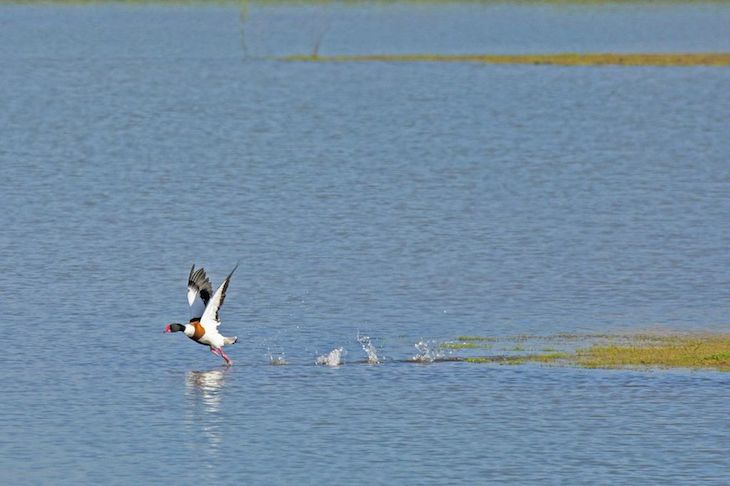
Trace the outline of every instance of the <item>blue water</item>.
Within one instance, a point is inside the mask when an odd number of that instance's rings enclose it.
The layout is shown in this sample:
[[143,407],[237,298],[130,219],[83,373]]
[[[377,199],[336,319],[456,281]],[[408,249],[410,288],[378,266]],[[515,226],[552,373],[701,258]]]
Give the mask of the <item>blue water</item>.
[[[419,341],[436,343],[463,335],[503,336],[672,330],[727,331],[730,326],[730,96],[730,70],[723,68],[583,68],[449,64],[293,64],[260,59],[271,53],[307,53],[322,34],[321,53],[729,50],[730,7],[712,4],[695,6],[530,7],[496,6],[251,7],[3,6],[0,10],[0,228],[0,289],[6,344],[0,364],[0,483],[156,483],[312,484],[323,483],[426,484],[468,482],[643,484],[689,483],[726,484],[730,469],[726,451],[729,375],[716,372],[603,370],[457,363],[409,364]],[[223,333],[240,337],[227,351],[236,364],[228,370],[202,346],[162,331],[166,323],[186,320],[185,282],[191,263],[205,266],[216,286],[239,260],[221,315]],[[366,366],[357,333],[369,335],[383,364]],[[346,351],[343,367],[315,366],[316,358],[340,346]],[[272,356],[287,360],[287,366],[270,366]]]

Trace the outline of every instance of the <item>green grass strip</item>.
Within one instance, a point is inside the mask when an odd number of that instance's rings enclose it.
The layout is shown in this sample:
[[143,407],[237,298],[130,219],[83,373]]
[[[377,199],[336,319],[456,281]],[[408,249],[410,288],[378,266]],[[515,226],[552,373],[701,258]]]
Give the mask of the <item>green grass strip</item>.
[[442,62],[495,64],[556,65],[565,66],[601,66],[606,65],[641,66],[730,66],[730,53],[557,53],[555,54],[491,55],[446,55],[424,54],[400,55],[358,55],[336,56],[306,55],[295,55],[278,58],[283,61],[302,62],[380,62],[397,63]]

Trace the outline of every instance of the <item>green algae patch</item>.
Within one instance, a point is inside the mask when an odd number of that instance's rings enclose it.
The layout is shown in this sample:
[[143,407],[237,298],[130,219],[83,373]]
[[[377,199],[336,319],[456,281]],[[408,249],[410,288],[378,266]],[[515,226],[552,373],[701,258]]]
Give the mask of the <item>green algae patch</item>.
[[439,344],[439,348],[446,349],[454,350],[461,349],[473,349],[485,347],[475,342],[447,342]]
[[492,337],[472,336],[463,335],[458,337],[453,341],[442,342],[437,346],[441,349],[451,350],[474,349],[483,349],[490,348],[498,339]]
[[284,61],[313,62],[379,62],[402,63],[427,62],[443,62],[501,64],[551,65],[570,66],[594,66],[611,65],[634,66],[664,66],[668,67],[685,66],[730,66],[730,53],[721,52],[717,53],[569,53],[507,55],[495,54],[473,55],[447,55],[425,54],[401,55],[355,55],[339,56],[297,55],[278,58]]
[[570,359],[571,356],[565,353],[548,353],[546,354],[518,355],[510,356],[480,356],[463,358],[463,361],[470,363],[493,363],[514,365],[523,364],[530,362],[543,363],[551,363],[563,360]]
[[699,335],[665,336],[662,340],[629,342],[624,344],[595,345],[586,349],[578,350],[573,358],[577,365],[589,368],[615,368],[638,367],[678,368],[701,369],[713,369],[721,371],[730,371],[730,335],[723,334]]
[[[515,336],[499,339],[495,350],[499,353],[491,356],[468,356],[457,359],[470,363],[491,363],[515,365],[529,363],[541,363],[556,366],[573,366],[587,368],[624,368],[637,369],[676,368],[730,371],[730,334],[713,334],[709,333],[677,334],[654,332],[627,334],[569,334],[535,337]],[[465,341],[460,339],[459,343],[447,343],[452,345],[451,349],[477,350],[480,346],[469,346],[476,341]],[[545,348],[538,352],[533,344],[545,341],[553,342],[557,347]],[[500,349],[499,343],[505,344]]]
[[520,364],[524,364],[526,361],[525,357],[519,356],[484,356],[480,357],[473,357],[465,358],[464,361],[470,363],[492,363],[513,365]]
[[568,360],[572,356],[566,353],[556,352],[534,355],[530,357],[530,361],[547,363],[552,362],[563,360]]
[[467,336],[463,335],[461,336],[457,336],[456,340],[460,341],[465,342],[496,342],[497,338],[493,337],[473,336]]

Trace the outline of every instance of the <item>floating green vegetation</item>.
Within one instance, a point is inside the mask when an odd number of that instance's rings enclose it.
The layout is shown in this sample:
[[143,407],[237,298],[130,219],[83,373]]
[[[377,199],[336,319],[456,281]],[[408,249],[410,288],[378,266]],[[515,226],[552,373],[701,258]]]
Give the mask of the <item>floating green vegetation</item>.
[[484,347],[474,342],[447,342],[439,344],[439,348],[446,349],[456,350],[457,349],[471,349]]
[[461,336],[457,336],[456,340],[460,341],[467,342],[496,342],[498,338],[491,337],[473,336],[463,335]]
[[463,349],[467,349],[490,348],[498,339],[491,337],[469,336],[458,336],[455,341],[450,341],[439,344],[439,348],[454,350]]
[[[530,362],[562,364],[592,368],[673,368],[710,369],[722,371],[730,371],[730,334],[630,334],[599,336],[603,339],[611,339],[608,343],[595,344],[569,352],[547,352],[531,354],[504,356],[468,357],[462,361],[473,363],[493,363],[518,364]],[[570,335],[572,339],[578,339],[581,335]],[[587,341],[591,341],[591,335],[584,335]]]
[[567,66],[596,66],[609,65],[644,66],[730,66],[730,53],[557,53],[549,54],[502,55],[498,54],[474,55],[448,55],[426,54],[402,55],[356,55],[340,56],[296,55],[279,58],[285,61],[318,62],[389,62],[394,63],[439,62],[502,64],[556,65]]
[[526,362],[526,357],[516,356],[483,356],[481,357],[471,357],[463,359],[465,362],[474,363],[490,363],[509,364],[513,365],[518,364],[522,364]]
[[534,355],[531,357],[531,361],[547,363],[552,362],[563,360],[568,360],[572,357],[569,353],[556,352]]
[[470,363],[493,363],[514,365],[519,364],[523,364],[529,362],[550,363],[562,360],[570,359],[571,356],[565,353],[549,353],[547,354],[539,354],[515,356],[481,356],[465,358],[463,361]]
[[595,345],[583,350],[578,350],[574,358],[578,365],[591,368],[653,367],[671,368],[675,367],[688,368],[705,368],[723,371],[730,371],[730,335],[722,334],[706,335],[666,336],[664,340],[646,341],[623,344]]

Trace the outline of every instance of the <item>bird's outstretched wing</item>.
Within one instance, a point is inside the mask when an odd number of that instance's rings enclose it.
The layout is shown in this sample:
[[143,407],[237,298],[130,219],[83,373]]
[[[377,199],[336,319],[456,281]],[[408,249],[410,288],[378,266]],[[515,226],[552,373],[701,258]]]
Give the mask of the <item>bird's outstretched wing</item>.
[[213,293],[211,284],[203,268],[195,269],[195,265],[193,265],[189,274],[187,298],[190,306],[191,320],[192,321],[201,319]]
[[202,326],[207,330],[216,330],[220,323],[219,311],[224,301],[226,293],[231,277],[239,265],[237,264],[213,295],[208,303],[200,320]]

